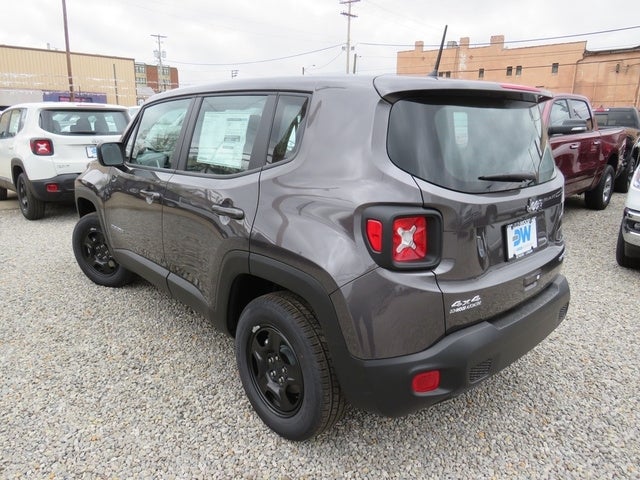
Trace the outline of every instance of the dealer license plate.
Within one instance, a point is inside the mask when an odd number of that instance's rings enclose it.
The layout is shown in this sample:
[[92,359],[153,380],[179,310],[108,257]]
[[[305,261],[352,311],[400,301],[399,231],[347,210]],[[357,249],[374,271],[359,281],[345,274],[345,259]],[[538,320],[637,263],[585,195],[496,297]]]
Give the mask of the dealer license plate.
[[92,146],[86,146],[86,154],[88,158],[96,158],[97,156],[97,147],[94,145],[90,145]]
[[508,260],[526,255],[534,251],[537,246],[537,231],[535,218],[529,218],[506,226],[507,256]]

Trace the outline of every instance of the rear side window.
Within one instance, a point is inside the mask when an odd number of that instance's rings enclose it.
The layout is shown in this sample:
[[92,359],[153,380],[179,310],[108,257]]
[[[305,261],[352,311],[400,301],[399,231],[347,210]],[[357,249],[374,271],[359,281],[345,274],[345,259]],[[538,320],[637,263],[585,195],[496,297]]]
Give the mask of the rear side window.
[[502,191],[548,181],[554,176],[555,164],[543,130],[540,109],[537,104],[500,99],[479,101],[470,99],[467,103],[460,103],[460,99],[449,98],[435,101],[416,99],[398,101],[393,105],[390,116],[387,143],[389,157],[397,166],[411,174],[433,184],[453,190],[470,193],[484,193]]
[[308,98],[303,96],[281,95],[278,100],[273,127],[271,133],[267,163],[274,163],[292,158],[299,146],[302,135],[302,131],[306,114],[308,102]]
[[40,116],[39,123],[41,128],[51,133],[66,135],[121,135],[127,125],[129,119],[126,112],[118,110],[67,110],[60,109],[56,110],[44,110],[40,112]]

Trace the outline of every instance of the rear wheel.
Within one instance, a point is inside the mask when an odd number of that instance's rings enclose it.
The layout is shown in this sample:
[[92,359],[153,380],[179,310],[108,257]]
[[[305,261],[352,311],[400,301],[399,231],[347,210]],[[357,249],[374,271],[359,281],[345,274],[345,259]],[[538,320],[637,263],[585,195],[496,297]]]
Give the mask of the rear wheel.
[[97,213],[93,212],[80,218],[74,229],[72,237],[72,244],[75,257],[80,268],[93,282],[99,285],[111,287],[120,287],[132,281],[135,275],[124,268],[113,259],[100,224]]
[[345,404],[329,360],[326,344],[316,319],[306,304],[296,296],[286,291],[264,295],[250,302],[241,314],[236,333],[236,356],[241,379],[246,393],[253,407],[265,424],[281,436],[291,440],[304,440],[319,434],[330,427],[342,416]]
[[24,173],[20,173],[17,179],[17,186],[18,202],[22,213],[24,217],[30,220],[36,220],[40,219],[44,216],[45,206],[45,202],[42,201],[35,197],[32,191],[31,184]]
[[637,160],[631,155],[625,169],[615,181],[615,191],[622,193],[627,193],[629,190],[635,168]]
[[8,193],[6,188],[1,188],[0,186],[0,201],[6,200],[7,198],[7,193]]
[[588,208],[596,210],[602,210],[607,207],[611,199],[613,193],[614,177],[614,169],[609,165],[606,166],[600,180],[595,188],[589,191],[585,192],[585,203]]

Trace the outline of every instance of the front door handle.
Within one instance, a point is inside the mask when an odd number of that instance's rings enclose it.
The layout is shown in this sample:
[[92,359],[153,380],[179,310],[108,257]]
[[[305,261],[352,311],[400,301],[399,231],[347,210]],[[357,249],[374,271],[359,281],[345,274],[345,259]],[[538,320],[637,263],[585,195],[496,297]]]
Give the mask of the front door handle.
[[245,215],[243,210],[235,207],[226,206],[218,204],[211,205],[211,210],[216,214],[222,216],[226,216],[230,218],[238,220],[242,220]]
[[146,190],[140,190],[140,194],[141,194],[145,197],[146,197],[148,203],[150,203],[161,198],[161,194],[158,192]]

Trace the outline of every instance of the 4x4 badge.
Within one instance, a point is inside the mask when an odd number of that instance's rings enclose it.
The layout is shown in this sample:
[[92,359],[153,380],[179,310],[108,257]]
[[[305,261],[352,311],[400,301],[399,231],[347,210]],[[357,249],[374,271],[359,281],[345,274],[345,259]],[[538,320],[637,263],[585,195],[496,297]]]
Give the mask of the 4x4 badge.
[[526,209],[528,213],[533,213],[541,210],[542,208],[542,200],[538,199],[534,200],[535,199],[530,198],[527,205]]

